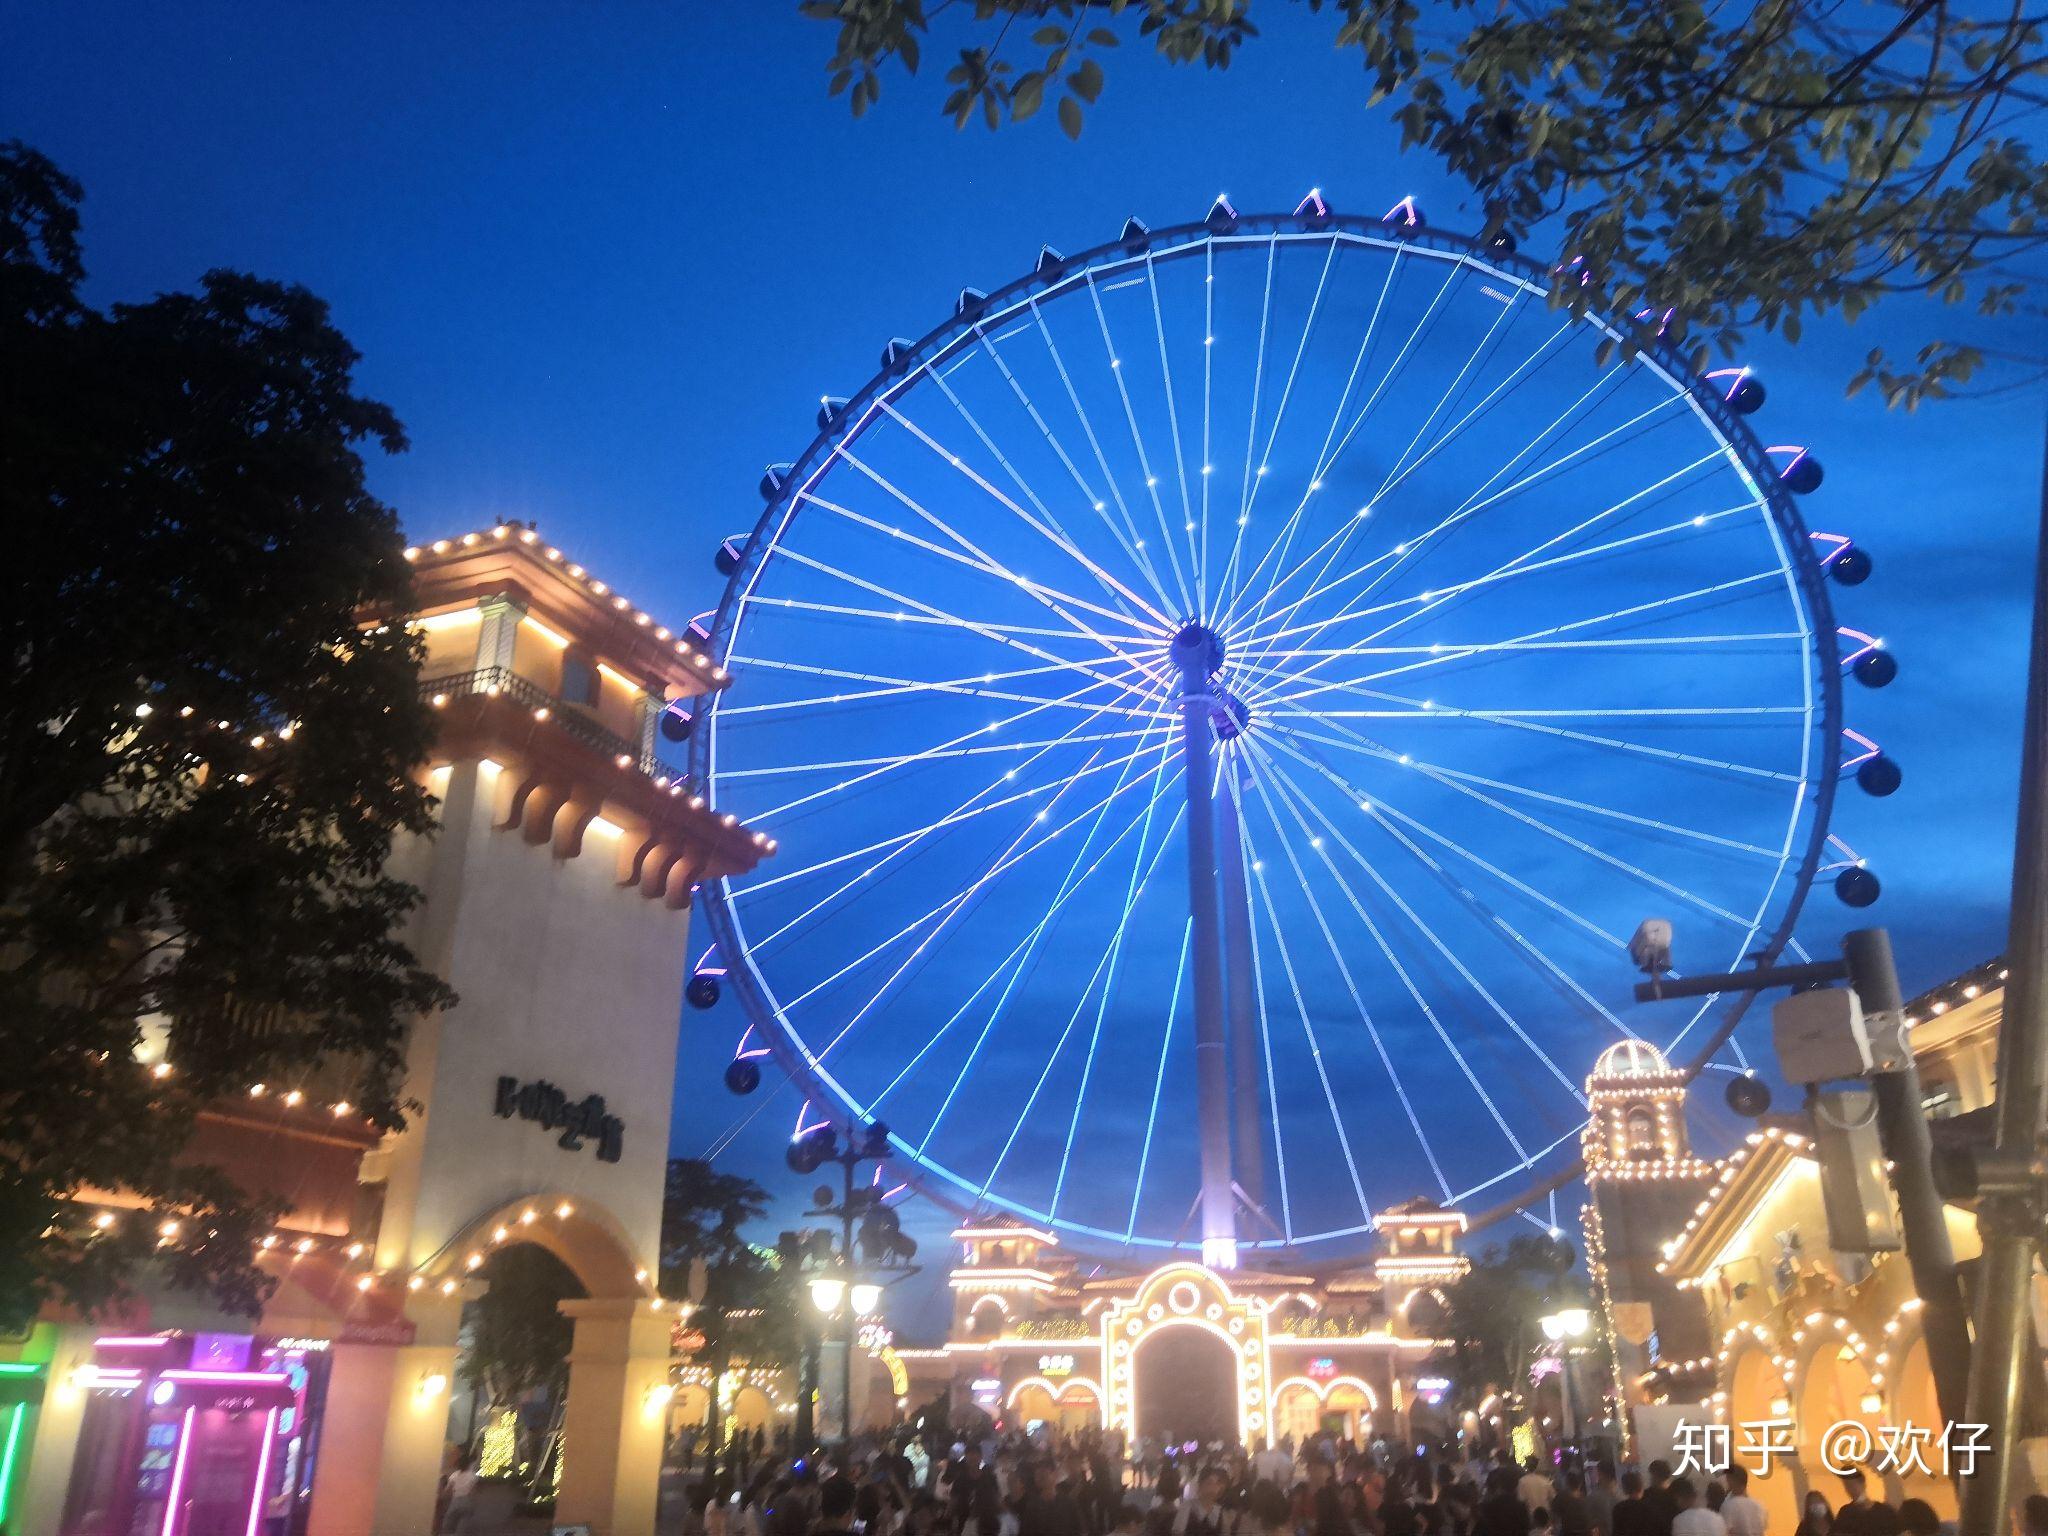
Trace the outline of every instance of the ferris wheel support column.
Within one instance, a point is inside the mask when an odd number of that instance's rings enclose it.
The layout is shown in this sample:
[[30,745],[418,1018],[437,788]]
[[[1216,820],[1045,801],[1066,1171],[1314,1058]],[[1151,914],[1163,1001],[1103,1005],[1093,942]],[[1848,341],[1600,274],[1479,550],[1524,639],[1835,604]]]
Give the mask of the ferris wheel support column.
[[1239,817],[1245,785],[1242,756],[1234,752],[1227,761],[1231,790],[1217,804],[1222,852],[1221,882],[1230,1049],[1233,1074],[1233,1162],[1235,1178],[1249,1206],[1264,1205],[1262,1131],[1257,1042],[1257,993],[1249,896]]
[[1180,710],[1188,808],[1187,839],[1196,1053],[1198,1125],[1200,1139],[1202,1256],[1214,1268],[1235,1269],[1237,1258],[1230,1138],[1229,1070],[1226,1057],[1222,936],[1219,911],[1211,744],[1214,697],[1211,680],[1221,663],[1221,643],[1212,631],[1200,625],[1188,624],[1175,636],[1170,656],[1180,678]]

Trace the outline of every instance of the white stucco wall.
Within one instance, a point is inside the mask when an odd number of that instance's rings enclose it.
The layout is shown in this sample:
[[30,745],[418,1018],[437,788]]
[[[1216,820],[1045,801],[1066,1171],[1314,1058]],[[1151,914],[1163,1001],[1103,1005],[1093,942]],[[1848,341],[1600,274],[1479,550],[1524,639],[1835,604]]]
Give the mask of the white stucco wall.
[[[461,996],[458,1006],[417,1026],[409,1053],[407,1091],[425,1110],[388,1149],[386,1204],[378,1244],[380,1267],[409,1268],[422,1264],[473,1221],[510,1201],[541,1194],[600,1204],[621,1223],[639,1262],[654,1265],[668,1143],[682,988],[687,966],[687,914],[618,884],[615,838],[595,826],[573,860],[492,824],[496,769],[468,761],[437,772],[432,786],[443,799],[441,837],[400,851],[395,871],[420,885],[428,897],[411,928],[416,951]],[[594,1142],[572,1152],[537,1123],[493,1113],[499,1075],[551,1081],[574,1101],[595,1092],[624,1124],[623,1157],[616,1164],[598,1161]]]

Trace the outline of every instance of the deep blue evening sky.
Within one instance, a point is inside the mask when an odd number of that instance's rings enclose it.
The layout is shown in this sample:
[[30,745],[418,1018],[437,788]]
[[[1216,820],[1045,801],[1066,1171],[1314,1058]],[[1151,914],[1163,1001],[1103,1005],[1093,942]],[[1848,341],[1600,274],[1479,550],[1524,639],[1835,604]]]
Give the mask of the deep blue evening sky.
[[[1428,162],[1398,155],[1393,125],[1366,109],[1356,62],[1328,51],[1327,24],[1280,13],[1226,76],[1170,70],[1127,48],[1078,145],[1045,119],[999,134],[957,133],[937,114],[938,80],[889,80],[879,109],[857,124],[823,88],[831,34],[786,2],[389,6],[359,1],[340,7],[13,5],[0,22],[0,134],[33,142],[83,181],[92,295],[103,302],[181,286],[216,264],[302,282],[324,296],[362,353],[361,388],[396,407],[414,446],[371,470],[419,539],[527,517],[592,569],[673,623],[716,600],[711,546],[755,517],[760,466],[802,450],[820,393],[850,394],[872,373],[883,339],[935,324],[962,283],[991,289],[1026,269],[1044,241],[1070,251],[1105,239],[1133,212],[1156,225],[1197,217],[1219,190],[1245,208],[1287,208],[1315,184],[1340,208],[1375,212],[1410,190],[1448,227],[1472,224]],[[1850,721],[1900,758],[1907,785],[1887,803],[1846,792],[1837,827],[1878,869],[1909,991],[1994,953],[2003,942],[2025,609],[2043,430],[2039,390],[1902,417],[1841,391],[1863,350],[1895,324],[1882,310],[1855,329],[1814,325],[1798,351],[1761,341],[1752,356],[1773,387],[1764,432],[1817,447],[1830,474],[1806,515],[1873,548],[1878,576],[1838,602],[1844,620],[1886,634],[1904,670],[1885,694],[1849,689]],[[739,1104],[715,1085],[733,1033],[688,1017],[676,1150],[702,1151]],[[777,1155],[795,1104],[784,1090],[724,1160],[781,1192],[797,1184]],[[1823,892],[1802,932],[1818,947],[1848,914]]]

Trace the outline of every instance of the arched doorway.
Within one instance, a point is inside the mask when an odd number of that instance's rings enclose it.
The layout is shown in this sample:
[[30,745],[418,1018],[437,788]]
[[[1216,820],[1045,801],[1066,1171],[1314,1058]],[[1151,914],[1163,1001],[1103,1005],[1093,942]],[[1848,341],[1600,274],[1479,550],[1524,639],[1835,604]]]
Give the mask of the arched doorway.
[[772,1436],[774,1427],[774,1410],[766,1392],[758,1386],[744,1385],[735,1392],[731,1402],[730,1423],[736,1431],[752,1432],[758,1428]]
[[[1799,1453],[1809,1486],[1822,1490],[1834,1505],[1843,1502],[1847,1495],[1839,1476],[1829,1471],[1822,1456],[1831,1432],[1837,1424],[1860,1423],[1868,1434],[1868,1444],[1876,1447],[1883,1406],[1869,1367],[1856,1348],[1836,1335],[1822,1338],[1809,1359],[1798,1391],[1796,1435]],[[1884,1491],[1878,1487],[1871,1488],[1874,1496]]]
[[1189,1441],[1238,1443],[1242,1441],[1237,1350],[1223,1337],[1200,1324],[1190,1322],[1157,1327],[1140,1339],[1133,1354],[1134,1414],[1138,1434],[1153,1442],[1174,1443]]
[[[1737,1355],[1728,1376],[1727,1420],[1732,1426],[1790,1419],[1792,1407],[1789,1386],[1778,1363],[1762,1342],[1752,1342]],[[1774,1461],[1768,1475],[1757,1477],[1754,1463],[1744,1459],[1751,1471],[1749,1493],[1765,1506],[1769,1530],[1787,1532],[1797,1527],[1802,1490],[1797,1472],[1781,1458]]]
[[1322,1406],[1323,1425],[1330,1432],[1355,1444],[1363,1444],[1370,1437],[1372,1412],[1377,1405],[1370,1388],[1363,1382],[1354,1378],[1341,1378],[1331,1382],[1326,1390]]
[[1274,1434],[1298,1446],[1317,1434],[1321,1426],[1322,1399],[1319,1387],[1306,1379],[1296,1378],[1281,1385],[1276,1394],[1274,1412]]
[[476,1274],[487,1288],[463,1308],[455,1375],[467,1390],[464,1398],[451,1402],[451,1435],[465,1442],[484,1476],[510,1478],[537,1493],[551,1487],[566,1392],[573,1325],[560,1309],[563,1302],[586,1299],[587,1291],[572,1269],[544,1245],[514,1239],[493,1248]]
[[1935,1430],[1937,1444],[1924,1454],[1931,1470],[1923,1471],[1917,1465],[1900,1475],[1898,1496],[1925,1499],[1943,1520],[1959,1519],[1959,1504],[1953,1482],[1939,1474],[1939,1428],[1944,1422],[1937,1402],[1925,1335],[1918,1335],[1900,1353],[1892,1372],[1893,1392],[1889,1423]]

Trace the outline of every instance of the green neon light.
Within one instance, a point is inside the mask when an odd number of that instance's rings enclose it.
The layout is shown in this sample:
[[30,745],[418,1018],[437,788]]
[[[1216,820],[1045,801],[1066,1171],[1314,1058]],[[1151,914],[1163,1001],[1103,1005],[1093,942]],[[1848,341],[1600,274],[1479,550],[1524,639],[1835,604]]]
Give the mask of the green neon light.
[[12,1481],[22,1428],[25,1419],[26,1404],[16,1404],[13,1410],[9,1425],[4,1451],[0,1451],[0,1522],[4,1522],[10,1513],[13,1491]]
[[45,1367],[42,1363],[0,1362],[0,1376],[23,1377],[38,1375],[44,1371]]

